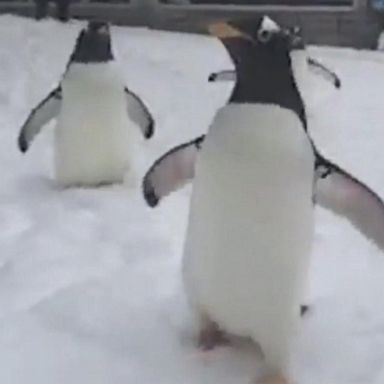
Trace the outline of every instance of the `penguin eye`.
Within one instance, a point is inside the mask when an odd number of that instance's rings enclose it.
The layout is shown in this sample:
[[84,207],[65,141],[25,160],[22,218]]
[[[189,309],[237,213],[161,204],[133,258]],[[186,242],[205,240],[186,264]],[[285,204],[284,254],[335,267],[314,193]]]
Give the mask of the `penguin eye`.
[[270,30],[264,29],[258,31],[258,38],[259,42],[264,43],[264,44],[270,41],[272,38],[275,32]]

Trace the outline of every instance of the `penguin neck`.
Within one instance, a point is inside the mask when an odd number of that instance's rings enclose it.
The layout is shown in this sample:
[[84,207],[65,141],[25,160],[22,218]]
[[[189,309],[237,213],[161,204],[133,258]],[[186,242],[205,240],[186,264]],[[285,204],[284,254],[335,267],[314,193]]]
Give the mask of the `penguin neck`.
[[114,57],[110,41],[104,44],[92,42],[87,43],[83,42],[78,43],[75,48],[70,58],[70,62],[85,63],[105,63],[114,60]]
[[237,81],[230,98],[229,103],[236,104],[271,104],[292,110],[293,112],[297,114],[306,129],[307,122],[304,104],[298,89],[296,83],[292,70],[289,56],[281,62],[275,60],[271,60],[271,54],[261,48],[255,49],[255,43],[249,40],[240,38],[232,38],[230,39],[223,39],[222,41],[236,67],[237,77]]

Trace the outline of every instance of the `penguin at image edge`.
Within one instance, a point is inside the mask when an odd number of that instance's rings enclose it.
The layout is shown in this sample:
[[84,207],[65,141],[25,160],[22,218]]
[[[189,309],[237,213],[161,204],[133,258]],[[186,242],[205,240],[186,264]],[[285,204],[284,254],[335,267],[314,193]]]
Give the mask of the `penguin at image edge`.
[[[207,134],[172,149],[155,162],[144,177],[143,192],[147,203],[153,207],[165,196],[194,179],[190,212],[184,252],[183,275],[187,296],[199,319],[199,345],[205,349],[213,348],[224,339],[226,333],[250,338],[260,345],[265,358],[265,368],[260,383],[290,383],[288,362],[291,340],[298,323],[311,250],[314,220],[314,203],[348,219],[362,233],[384,250],[384,205],[381,198],[360,181],[320,154],[307,131],[307,119],[300,89],[302,85],[296,77],[298,70],[306,65],[302,37],[295,32],[283,29],[267,17],[257,20],[215,24],[210,30],[221,39],[235,66],[236,83],[228,104],[219,110]],[[210,76],[210,81],[223,77],[218,73]]]
[[106,22],[90,21],[87,27],[81,30],[77,38],[75,46],[60,84],[32,110],[21,129],[18,140],[19,149],[24,153],[28,150],[34,138],[47,123],[56,118],[54,151],[55,159],[55,177],[60,186],[93,186],[122,182],[127,171],[134,172],[136,136],[133,127],[137,125],[147,140],[154,135],[154,119],[143,101],[132,91],[127,88],[114,58],[109,27]]

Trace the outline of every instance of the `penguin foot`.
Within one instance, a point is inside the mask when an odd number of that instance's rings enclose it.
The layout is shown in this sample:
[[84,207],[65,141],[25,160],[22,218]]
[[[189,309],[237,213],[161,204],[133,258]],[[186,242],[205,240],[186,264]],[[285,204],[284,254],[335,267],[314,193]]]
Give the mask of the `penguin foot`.
[[220,345],[225,345],[229,343],[229,341],[225,333],[221,330],[219,328],[217,324],[209,321],[201,330],[199,334],[198,340],[198,344],[199,348],[205,351],[211,350]]

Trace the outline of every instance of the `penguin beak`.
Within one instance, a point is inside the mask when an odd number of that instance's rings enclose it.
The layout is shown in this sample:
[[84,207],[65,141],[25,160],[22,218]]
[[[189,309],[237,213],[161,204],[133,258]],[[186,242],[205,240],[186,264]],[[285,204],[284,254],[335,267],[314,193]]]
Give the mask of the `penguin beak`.
[[87,31],[91,33],[95,33],[103,35],[109,35],[110,31],[110,28],[108,23],[100,21],[90,21],[88,25]]
[[217,21],[219,22],[214,22],[208,25],[208,31],[211,35],[220,39],[230,38],[237,37],[244,37],[244,34],[239,30],[231,26],[231,25],[224,21]]
[[99,28],[98,32],[101,34],[108,35],[110,31],[109,29],[109,25],[107,24],[103,25],[103,26]]
[[305,47],[304,41],[303,38],[301,34],[301,30],[298,26],[284,32],[289,39],[291,49],[295,50],[296,49],[304,49]]
[[304,49],[305,47],[304,42],[302,38],[303,37],[297,36],[293,36],[291,40],[291,48],[294,49]]

